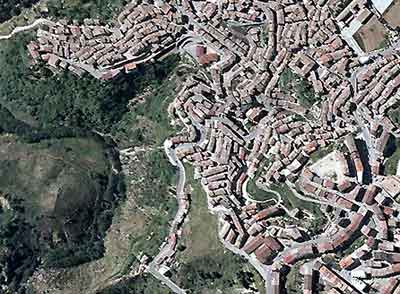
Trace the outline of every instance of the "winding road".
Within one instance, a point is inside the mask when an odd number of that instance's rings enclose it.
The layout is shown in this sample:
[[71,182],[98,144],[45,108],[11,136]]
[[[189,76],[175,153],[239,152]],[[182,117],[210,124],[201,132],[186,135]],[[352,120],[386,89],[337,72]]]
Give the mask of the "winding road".
[[[188,211],[188,206],[186,206],[187,201],[184,189],[185,188],[186,176],[185,169],[182,162],[176,157],[176,149],[174,149],[171,141],[167,139],[164,143],[164,150],[171,164],[178,169],[176,189],[176,195],[178,203],[178,209],[171,226],[169,235],[173,234],[178,235],[178,231],[186,216]],[[174,243],[167,242],[161,249],[159,253],[147,267],[147,271],[164,284],[169,287],[172,292],[179,294],[186,294],[187,292],[181,288],[170,279],[160,272],[161,265],[163,260],[174,255],[176,249]]]
[[32,23],[32,24],[24,26],[20,26],[15,28],[14,29],[10,34],[2,36],[0,36],[0,40],[4,40],[12,38],[15,34],[25,31],[30,30],[34,28],[43,24],[45,24],[51,26],[55,25],[55,23],[51,21],[46,19],[41,18],[36,20]]

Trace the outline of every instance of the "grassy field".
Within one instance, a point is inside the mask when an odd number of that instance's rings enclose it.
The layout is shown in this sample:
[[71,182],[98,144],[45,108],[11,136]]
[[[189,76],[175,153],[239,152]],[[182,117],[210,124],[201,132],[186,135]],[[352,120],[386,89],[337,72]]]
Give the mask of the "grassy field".
[[344,257],[351,254],[357,249],[364,245],[366,242],[366,237],[363,235],[359,234],[360,236],[345,249],[339,255],[340,257]]
[[132,246],[132,252],[137,256],[141,252],[151,257],[157,254],[159,247],[168,233],[169,229],[168,223],[173,219],[177,209],[176,199],[168,192],[169,188],[175,186],[176,180],[175,171],[162,151],[153,151],[143,155],[144,169],[138,171],[138,177],[144,178],[139,187],[140,192],[136,199],[137,205],[149,213],[146,219],[145,234],[141,235],[132,234],[131,238]]
[[299,199],[300,198],[296,197],[289,187],[285,184],[280,184],[282,185],[276,186],[276,185],[271,189],[281,193],[282,199],[285,205],[291,209],[295,208],[299,208],[300,210],[305,209],[309,211],[313,214],[321,214],[320,210],[318,208],[317,204]]
[[268,33],[267,31],[268,27],[266,26],[265,25],[262,29],[260,37],[260,45],[265,48],[266,46],[267,48],[268,42]]
[[256,183],[255,183],[254,179],[249,179],[247,186],[247,191],[251,196],[252,199],[259,201],[265,201],[271,199],[279,200],[278,199],[278,198],[275,194],[268,192],[265,191],[257,187]]
[[211,252],[217,252],[223,248],[218,239],[217,228],[217,218],[208,211],[207,202],[207,198],[198,180],[194,180],[193,173],[193,168],[190,166],[186,166],[187,178],[187,183],[190,184],[193,190],[191,194],[191,208],[187,223],[184,228],[185,234],[183,240],[184,244],[188,248],[182,256],[182,261],[187,261],[197,257],[206,255]]
[[106,288],[96,293],[97,294],[156,294],[171,294],[171,291],[167,287],[162,285],[159,281],[149,274],[143,274],[143,275],[118,284],[111,287]]
[[400,124],[400,107],[395,107],[397,108],[391,109],[388,111],[388,115],[392,120],[394,123],[399,124]]
[[293,193],[286,184],[282,183],[280,184],[275,184],[271,185],[270,189],[277,192],[281,195],[283,203],[284,206],[290,210],[291,209],[297,208],[301,209],[302,207],[305,208],[304,206],[307,206],[307,202],[305,203],[294,195]]
[[260,164],[255,174],[254,173],[254,177],[249,179],[247,185],[247,192],[251,195],[252,199],[260,201],[264,201],[266,200],[273,199],[278,200],[278,198],[275,194],[267,192],[261,189],[257,186],[256,182],[264,170],[264,167],[269,165],[271,160],[264,158]]
[[400,141],[398,138],[395,142],[395,150],[385,162],[384,169],[385,167],[385,174],[390,175],[396,175],[398,163],[400,159]]
[[134,145],[161,145],[166,139],[176,132],[169,122],[167,108],[174,98],[177,86],[175,77],[171,76],[169,78],[165,79],[159,84],[154,87],[151,92],[147,93],[144,98],[144,102],[140,103],[131,111],[126,113],[122,118],[118,124],[116,124],[112,131],[112,134],[121,147]]
[[283,204],[287,209],[291,210],[297,208],[303,213],[305,209],[307,211],[315,218],[304,220],[301,225],[309,228],[311,234],[314,235],[318,234],[321,230],[326,221],[326,219],[324,215],[320,209],[318,204],[311,202],[302,200],[295,196],[289,187],[285,184],[281,184],[277,185],[272,185],[270,189],[280,193],[282,198]]
[[[1,171],[0,186],[3,191],[14,194],[23,195],[27,204],[34,210],[43,210],[46,212],[52,212],[54,208],[57,195],[57,187],[61,187],[66,184],[71,180],[79,187],[81,181],[87,186],[100,191],[100,187],[96,177],[103,176],[107,177],[110,167],[102,145],[93,139],[74,138],[55,140],[45,140],[39,143],[33,144],[21,143],[7,136],[2,136],[0,143],[0,150],[6,155],[0,159]],[[76,190],[73,194],[78,195]]]
[[193,179],[193,168],[187,165],[187,181],[191,186],[193,190],[191,194],[191,208],[187,222],[184,227],[182,242],[177,257],[180,264],[179,268],[175,272],[176,279],[182,287],[190,290],[190,293],[232,293],[233,288],[254,287],[262,291],[263,287],[262,279],[248,263],[239,257],[230,252],[225,250],[223,246],[218,240],[217,223],[217,218],[208,212],[206,195],[198,181]]

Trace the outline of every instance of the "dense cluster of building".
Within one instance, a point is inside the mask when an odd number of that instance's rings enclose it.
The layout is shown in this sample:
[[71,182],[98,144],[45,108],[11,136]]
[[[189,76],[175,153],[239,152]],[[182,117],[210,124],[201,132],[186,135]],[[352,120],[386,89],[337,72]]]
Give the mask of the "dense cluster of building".
[[181,17],[170,4],[164,3],[156,6],[138,1],[132,1],[118,17],[119,27],[102,26],[99,21],[86,19],[84,24],[70,24],[66,21],[59,21],[56,26],[51,26],[45,29],[39,29],[37,34],[38,40],[29,44],[28,48],[32,56],[38,60],[42,60],[47,63],[51,69],[68,69],[79,75],[86,71],[99,78],[106,79],[111,79],[124,70],[128,72],[134,70],[138,64],[151,61],[174,48],[176,37],[181,35],[183,29]]
[[[356,23],[358,29],[370,19],[382,17],[378,9],[365,1],[353,1],[341,10],[338,1],[330,0],[286,1],[274,2],[232,0],[212,1],[193,1],[183,0],[179,3],[134,1],[118,17],[119,27],[102,26],[91,20],[82,25],[62,23],[38,31],[38,40],[27,47],[36,60],[45,60],[52,68],[65,68],[80,74],[85,71],[99,78],[107,79],[177,49],[195,48],[193,56],[199,63],[199,71],[187,77],[169,108],[170,116],[187,131],[168,139],[178,159],[192,163],[206,193],[210,210],[219,216],[219,238],[230,248],[250,261],[265,279],[268,293],[282,293],[288,272],[300,263],[304,293],[315,293],[316,284],[327,293],[396,293],[400,292],[399,279],[391,277],[400,274],[399,257],[400,228],[396,198],[400,193],[400,176],[384,174],[385,149],[392,137],[400,137],[399,127],[387,114],[399,105],[400,59],[396,49],[384,50],[377,54],[360,56],[347,35]],[[301,214],[309,225],[316,217],[304,207],[290,208],[285,204],[290,196],[317,206],[326,221],[316,233],[304,228],[296,215]],[[179,237],[174,226],[165,244],[170,250],[157,258],[158,266],[172,264]],[[256,200],[247,190],[250,184],[277,198]],[[322,159],[315,156],[331,147],[334,143],[337,150]],[[317,103],[309,105],[303,100],[311,94]],[[336,267],[325,261],[327,256],[333,257]],[[332,167],[323,162],[329,158],[333,159]],[[273,188],[280,185],[288,188],[280,191]]]

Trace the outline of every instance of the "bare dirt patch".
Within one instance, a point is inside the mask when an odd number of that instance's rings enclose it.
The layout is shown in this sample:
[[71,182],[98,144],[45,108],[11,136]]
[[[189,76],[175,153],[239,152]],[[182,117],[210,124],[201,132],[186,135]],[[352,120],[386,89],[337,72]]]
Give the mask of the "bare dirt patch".
[[388,24],[394,29],[400,27],[400,0],[395,0],[392,4],[387,10],[384,14],[383,17]]
[[336,152],[332,152],[327,155],[318,161],[310,167],[311,171],[312,171],[318,175],[323,178],[328,178],[335,181],[339,181],[339,182],[344,178],[344,174],[343,167],[337,157],[337,153]]
[[355,40],[359,43],[360,47],[366,52],[370,52],[381,48],[385,46],[387,30],[384,26],[378,19],[376,16],[372,16],[354,35]]

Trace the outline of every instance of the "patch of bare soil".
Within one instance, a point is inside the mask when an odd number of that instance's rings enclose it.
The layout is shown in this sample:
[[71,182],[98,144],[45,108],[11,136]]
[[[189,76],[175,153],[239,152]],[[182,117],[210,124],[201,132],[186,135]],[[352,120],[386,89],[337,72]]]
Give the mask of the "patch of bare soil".
[[399,28],[400,26],[400,0],[395,0],[392,4],[387,10],[384,14],[383,17],[388,24],[394,29]]
[[359,44],[362,49],[366,52],[370,52],[375,50],[381,48],[386,39],[387,30],[384,26],[378,19],[375,15],[369,19],[367,23],[362,26],[355,34],[354,37]]

